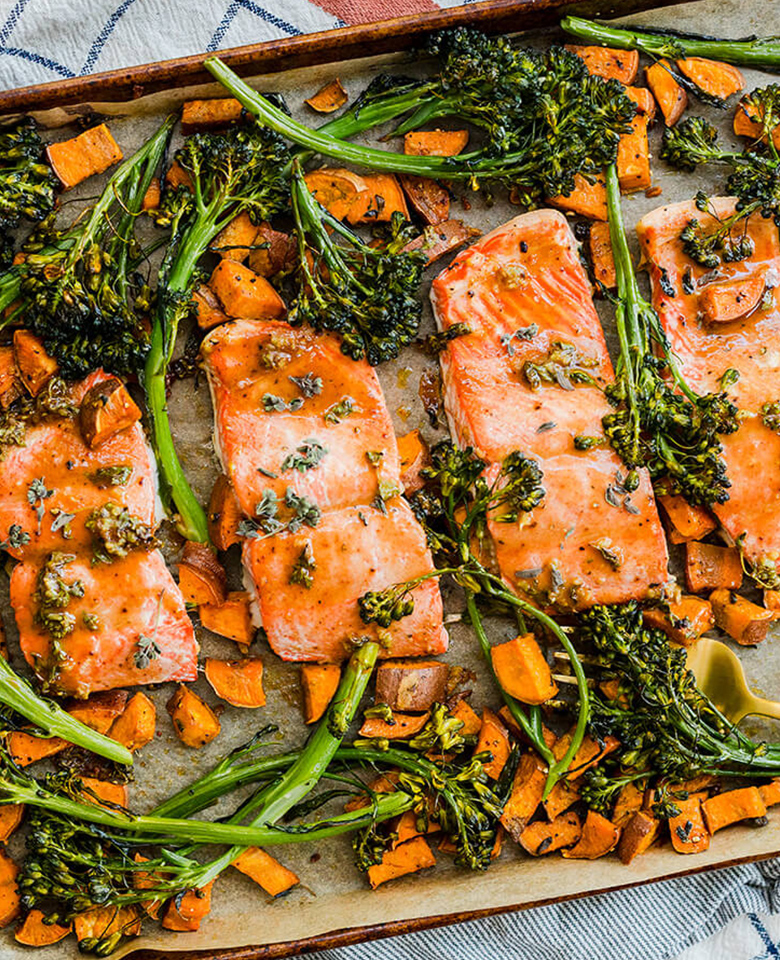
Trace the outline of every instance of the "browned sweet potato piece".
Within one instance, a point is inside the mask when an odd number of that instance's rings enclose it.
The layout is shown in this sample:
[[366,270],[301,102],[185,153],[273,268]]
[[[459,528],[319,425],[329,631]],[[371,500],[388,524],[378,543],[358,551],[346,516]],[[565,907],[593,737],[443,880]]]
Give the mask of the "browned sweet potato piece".
[[381,863],[369,867],[368,874],[369,883],[373,889],[388,881],[435,865],[435,858],[428,844],[423,837],[416,837],[392,850],[385,851]]
[[[377,777],[368,784],[368,789],[373,793],[391,793],[396,791],[399,773],[396,771],[390,771],[386,774],[383,774]],[[363,793],[353,796],[344,806],[345,813],[364,807],[370,803],[370,798],[368,793]]]
[[337,664],[302,664],[301,669],[301,681],[304,697],[304,708],[305,720],[307,724],[314,723],[322,717],[334,695],[341,679],[341,667]]
[[589,72],[594,75],[607,79],[614,78],[625,84],[631,84],[636,77],[639,65],[639,55],[637,51],[627,51],[598,46],[565,45],[565,49],[578,55],[585,63]]
[[81,777],[84,800],[88,802],[93,802],[109,808],[113,805],[128,808],[128,789],[126,784],[119,784],[88,777]]
[[218,299],[212,290],[204,284],[200,284],[193,292],[192,299],[195,304],[195,316],[199,329],[208,330],[223,323],[227,322],[228,318],[222,309]]
[[123,711],[127,705],[128,695],[125,690],[113,690],[92,694],[88,699],[81,701],[73,701],[67,705],[67,712],[76,719],[102,734],[107,734],[113,722]]
[[780,778],[776,778],[768,784],[761,785],[758,789],[765,806],[768,807],[780,804]]
[[110,737],[125,746],[129,750],[134,751],[144,746],[153,739],[156,725],[156,712],[154,704],[144,693],[139,691],[131,697],[126,707],[122,713],[113,723],[109,732]]
[[467,130],[446,131],[437,129],[432,131],[411,131],[405,134],[404,141],[404,153],[408,155],[425,156],[454,156],[463,152],[468,144],[469,134]]
[[618,847],[618,856],[623,864],[629,864],[635,857],[644,853],[652,844],[656,838],[660,827],[660,821],[641,809],[628,820],[623,828]]
[[119,379],[111,377],[92,386],[83,397],[79,412],[79,423],[82,436],[87,445],[94,449],[123,430],[128,428],[141,419],[141,412],[124,385]]
[[210,539],[218,550],[226,551],[233,545],[240,542],[237,530],[242,517],[242,512],[236,496],[229,479],[223,473],[218,478],[213,488],[209,504],[208,516],[209,532]]
[[434,702],[444,702],[448,675],[448,668],[446,664],[435,660],[388,660],[379,665],[376,676],[376,701],[387,704],[393,710],[404,712],[424,712],[429,710]]
[[690,504],[681,496],[673,495],[657,496],[657,500],[668,523],[673,542],[680,543],[690,540],[700,540],[717,528],[717,522],[709,510],[705,507]]
[[527,826],[521,834],[519,842],[527,852],[533,856],[540,856],[578,843],[582,834],[582,823],[578,814],[572,810],[561,815],[551,822],[537,821]]
[[581,174],[576,174],[575,179],[575,188],[569,195],[559,195],[548,199],[548,203],[563,210],[597,221],[607,221],[606,183],[604,174],[597,175],[592,183]]
[[25,808],[25,804],[7,804],[0,807],[0,843],[6,843],[10,837],[20,824],[23,818]]
[[702,808],[707,828],[711,834],[722,828],[745,819],[759,818],[766,815],[766,805],[757,787],[751,786],[717,794],[702,802]]
[[209,281],[209,285],[218,298],[225,312],[229,317],[248,319],[279,319],[285,315],[286,307],[283,300],[267,280],[242,264],[223,259],[214,270]]
[[680,600],[670,603],[668,612],[661,608],[648,608],[643,613],[644,624],[663,630],[669,639],[684,646],[689,646],[696,642],[703,634],[714,626],[715,620],[711,602],[694,596],[683,596]]
[[418,814],[413,810],[408,810],[400,817],[396,821],[392,831],[396,834],[396,838],[392,844],[392,849],[416,837],[441,831],[441,826],[433,820],[428,819],[426,824],[421,824],[426,828],[422,830],[418,820]]
[[681,73],[689,79],[701,90],[710,95],[724,100],[743,89],[745,85],[745,81],[741,71],[732,65],[704,58],[692,57],[675,61]]
[[701,795],[694,795],[685,800],[674,800],[675,804],[680,812],[678,816],[670,818],[669,827],[672,844],[676,852],[683,854],[693,854],[705,851],[710,846],[710,835],[705,825],[702,813]]
[[156,209],[159,205],[161,197],[161,183],[159,177],[153,177],[149,183],[149,185],[143,197],[141,209],[147,211]]
[[463,723],[460,733],[464,736],[477,735],[481,728],[481,720],[478,715],[465,700],[460,700],[451,711],[452,716],[459,720]]
[[0,346],[0,406],[4,411],[22,394],[22,386],[16,365],[14,349],[10,344],[6,346]]
[[[619,741],[611,735],[607,735],[602,744],[589,735],[585,735],[577,751],[570,764],[567,779],[576,779],[597,764],[605,757],[616,750],[620,745]],[[556,741],[552,748],[553,754],[557,760],[562,759],[568,751],[572,738],[572,731],[570,730]]]
[[65,749],[69,744],[66,740],[56,737],[46,738],[34,736],[23,731],[14,731],[8,735],[6,743],[9,752],[14,762],[18,766],[23,767],[40,760],[51,756]]
[[115,907],[107,906],[93,908],[79,915],[74,918],[73,927],[76,938],[79,943],[89,939],[101,939],[109,937],[113,934],[120,933],[124,936],[136,936],[140,934],[141,926],[141,918],[138,908],[134,906]]
[[304,101],[310,108],[319,113],[329,113],[333,112],[346,104],[348,96],[339,79],[335,78],[325,84],[311,97]]
[[403,248],[404,252],[419,249],[426,253],[427,257],[426,265],[430,265],[438,259],[480,235],[480,231],[466,225],[458,219],[450,219],[432,226],[425,227],[422,234],[410,241]]
[[259,847],[249,847],[233,861],[232,865],[241,872],[248,876],[272,897],[276,897],[287,891],[299,883],[299,879],[296,874],[284,866]]
[[197,605],[204,604],[222,604],[227,598],[227,583],[225,571],[211,549],[204,544],[187,541],[179,565],[179,586],[186,602]]
[[193,691],[181,683],[167,703],[166,708],[172,719],[174,730],[181,741],[187,746],[198,749],[211,742],[219,734],[221,727],[219,720],[213,710]]
[[181,126],[183,135],[189,135],[196,132],[223,129],[241,118],[244,109],[238,100],[231,98],[196,100],[184,102],[182,109]]
[[222,258],[236,262],[244,262],[249,255],[251,246],[255,243],[258,232],[258,227],[250,218],[248,212],[243,211],[224,227],[212,242],[210,249],[217,253]]
[[264,706],[266,701],[262,680],[263,676],[263,661],[257,658],[230,661],[207,658],[205,662],[205,676],[217,696],[234,706],[244,708],[258,708]]
[[19,868],[15,861],[4,851],[0,851],[0,928],[6,927],[18,917],[20,912],[20,897],[17,885],[17,879]]
[[548,821],[554,820],[579,800],[581,796],[580,789],[583,782],[581,778],[572,781],[562,778],[557,781],[543,805]]
[[760,271],[744,278],[728,281],[706,284],[698,298],[700,307],[707,322],[712,324],[729,323],[742,319],[756,309],[761,302],[766,289],[766,272]]
[[19,329],[14,332],[13,341],[13,351],[16,364],[22,383],[31,396],[36,396],[40,391],[58,371],[59,367],[57,361],[46,352],[42,340],[27,330]]
[[425,481],[420,472],[429,462],[429,447],[417,429],[398,438],[398,449],[401,465],[401,481],[404,491],[408,495],[414,493],[424,485]]
[[685,111],[688,101],[687,92],[677,81],[672,73],[669,61],[661,60],[646,68],[645,73],[647,82],[657,102],[663,116],[665,124],[670,127],[675,125]]
[[410,217],[405,197],[397,178],[392,174],[374,174],[363,178],[366,188],[356,199],[347,212],[347,219],[350,224],[381,222],[390,222],[394,213],[400,212],[406,220]]
[[696,593],[718,589],[737,589],[742,585],[743,571],[739,551],[734,548],[696,542],[686,542],[686,580],[689,591]]
[[611,821],[618,827],[624,826],[631,818],[637,812],[642,808],[644,796],[644,783],[632,781],[625,784],[621,789],[618,794],[612,814]]
[[780,611],[780,590],[773,590],[765,589],[763,592],[763,603],[766,608],[772,611],[776,614]]
[[162,926],[167,929],[181,932],[198,930],[201,922],[210,912],[211,904],[211,895],[214,881],[210,881],[204,888],[189,890],[181,898],[177,897],[169,902],[162,921]]
[[492,755],[492,759],[484,765],[485,772],[493,779],[498,779],[509,757],[511,749],[508,737],[508,732],[497,715],[487,708],[483,708],[482,721],[477,743],[474,750],[475,754],[487,751]]
[[588,247],[591,267],[594,279],[608,289],[614,289],[617,283],[615,265],[608,223],[597,221],[591,224]]
[[[507,706],[503,706],[498,712],[499,716],[514,737],[523,742],[531,745],[525,733],[512,716]],[[557,735],[542,723],[542,737],[547,746],[551,748],[555,744],[558,739]]]
[[165,176],[165,182],[166,188],[173,189],[180,187],[184,187],[191,191],[193,188],[193,182],[191,176],[181,165],[177,160],[174,160],[167,169]]
[[538,705],[548,700],[557,693],[558,687],[552,677],[550,668],[533,634],[526,634],[491,648],[491,659],[494,671],[502,688],[513,697],[525,703]]
[[401,739],[413,736],[422,730],[429,718],[429,713],[411,715],[398,713],[393,713],[393,723],[388,722],[380,718],[368,718],[364,720],[359,732],[361,737],[387,739]]
[[308,172],[305,176],[305,181],[309,190],[321,205],[325,207],[336,219],[344,219],[358,199],[368,189],[364,178],[344,168],[322,168]]
[[593,810],[589,810],[582,828],[582,833],[578,842],[573,847],[562,851],[563,858],[594,860],[606,855],[616,847],[620,838],[621,829],[609,820]]
[[45,915],[41,910],[36,908],[29,912],[14,934],[16,941],[25,945],[37,947],[48,946],[56,943],[63,939],[72,931],[72,924],[62,925],[58,923],[48,924],[44,922]]
[[631,132],[623,135],[619,139],[616,163],[621,191],[625,194],[647,189],[651,184],[651,177],[648,132],[650,113],[649,95],[646,90],[627,88],[626,93],[637,103],[638,111],[631,123]]
[[297,246],[294,236],[275,230],[266,222],[263,222],[258,226],[255,241],[255,247],[249,254],[248,266],[256,273],[263,277],[272,277],[295,262],[297,254]]
[[748,600],[729,590],[717,589],[710,596],[716,625],[742,645],[754,645],[766,639],[768,627],[775,617],[773,612]]
[[46,150],[46,156],[54,172],[60,181],[64,190],[69,189],[91,176],[102,173],[124,156],[105,123],[102,123],[69,140],[50,144]]
[[425,223],[431,225],[438,224],[448,219],[450,210],[450,198],[448,190],[435,180],[429,178],[406,175],[400,175],[399,180],[405,194],[412,207]]
[[[763,108],[756,106],[747,98],[743,98],[736,107],[733,124],[734,133],[738,136],[745,137],[755,140],[761,139],[765,141],[767,139],[762,133]],[[775,126],[772,135],[775,147],[780,147],[780,126]]]
[[252,643],[256,632],[251,618],[251,597],[247,591],[230,591],[222,604],[201,604],[198,609],[201,624],[206,628],[219,635],[233,640],[242,646],[247,647]]
[[[145,871],[139,870],[134,872],[132,885],[136,889],[155,889],[159,884],[159,875],[152,871]],[[140,905],[149,917],[157,920],[162,901],[159,900],[143,900]],[[136,851],[133,858],[136,863],[143,863],[148,861],[148,858],[137,852]]]
[[541,802],[547,777],[546,767],[538,755],[533,750],[522,754],[515,773],[510,797],[505,805],[500,821],[507,832],[516,842],[520,842],[520,836]]

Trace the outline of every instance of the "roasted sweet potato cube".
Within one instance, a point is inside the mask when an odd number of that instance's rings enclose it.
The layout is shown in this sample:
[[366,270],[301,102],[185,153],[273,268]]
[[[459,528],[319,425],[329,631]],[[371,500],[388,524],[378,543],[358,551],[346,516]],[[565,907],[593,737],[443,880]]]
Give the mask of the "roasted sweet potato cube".
[[403,714],[393,712],[392,722],[375,717],[365,719],[359,731],[361,737],[368,738],[389,739],[402,739],[410,737],[420,732],[428,721],[430,715],[428,713],[422,714]]
[[211,549],[204,544],[187,541],[179,565],[179,586],[186,602],[197,605],[204,604],[223,604],[227,596],[227,582],[225,570]]
[[142,200],[142,210],[147,211],[156,209],[159,205],[161,197],[161,183],[159,177],[153,177],[151,180]]
[[[499,717],[513,736],[522,742],[532,746],[531,742],[524,731],[519,725],[508,708],[505,704],[498,712]],[[543,739],[546,745],[551,748],[557,742],[558,738],[556,734],[542,723],[541,726]]]
[[765,589],[763,592],[763,601],[764,607],[772,611],[777,615],[780,611],[780,590],[773,590]]
[[76,916],[73,922],[74,933],[79,944],[86,940],[101,940],[119,932],[124,936],[136,936],[140,934],[141,926],[141,917],[138,907],[131,905],[119,907],[114,906],[96,907]]
[[392,174],[376,174],[363,177],[366,188],[350,207],[347,213],[347,219],[350,224],[384,222],[389,222],[395,213],[401,213],[406,220],[410,217],[405,197],[397,178]]
[[742,645],[754,645],[766,639],[769,624],[775,619],[773,611],[766,609],[727,589],[717,589],[710,596],[716,625]]
[[119,379],[111,377],[92,386],[83,397],[79,412],[79,423],[82,436],[87,445],[94,449],[118,433],[128,428],[141,419],[141,412],[124,385]]
[[400,175],[399,180],[405,194],[412,207],[426,224],[433,225],[440,223],[448,219],[450,210],[450,198],[449,191],[436,181],[430,178],[407,175]]
[[718,830],[745,819],[759,818],[766,815],[766,806],[758,787],[750,786],[718,794],[703,801],[702,806],[705,822],[710,834],[714,834]]
[[213,710],[193,691],[181,683],[165,706],[172,719],[174,730],[181,741],[187,746],[198,749],[211,742],[219,734],[221,727],[219,720]]
[[698,300],[706,321],[711,324],[730,323],[741,319],[752,313],[762,301],[766,288],[766,271],[759,271],[746,277],[728,281],[708,283],[701,291]]
[[[767,138],[763,133],[763,124],[764,112],[762,106],[753,103],[749,96],[742,99],[737,106],[734,115],[733,128],[735,135],[756,140],[760,139],[765,142]],[[775,147],[780,149],[780,127],[775,126],[772,135]]]
[[723,547],[716,545],[689,541],[686,545],[686,580],[688,588],[693,594],[718,589],[736,590],[742,585],[743,570],[739,551],[735,548]]
[[434,702],[444,702],[449,669],[446,664],[436,660],[386,660],[379,666],[376,676],[376,700],[402,712],[424,712],[429,710]]
[[331,701],[338,687],[341,677],[341,668],[339,664],[302,664],[301,669],[301,681],[304,698],[304,708],[305,720],[307,724],[314,723],[322,717]]
[[123,745],[132,752],[139,749],[151,741],[154,736],[156,725],[156,712],[154,704],[144,693],[140,691],[133,695],[122,713],[113,723],[109,732],[110,737]]
[[221,636],[226,637],[245,647],[249,646],[253,641],[256,631],[252,621],[251,608],[251,597],[247,591],[232,591],[227,594],[225,601],[220,604],[202,604],[198,607],[198,611],[201,623],[205,628]]
[[364,178],[344,168],[321,168],[308,172],[305,176],[305,181],[308,188],[317,201],[338,219],[344,219],[358,199],[368,189]]
[[565,49],[576,54],[584,61],[589,72],[594,75],[609,79],[616,79],[624,84],[631,84],[636,77],[639,65],[639,56],[638,51],[627,51],[598,46],[565,45]]
[[761,785],[758,789],[764,804],[768,807],[780,804],[780,778],[776,778],[768,784]]
[[11,836],[21,823],[24,815],[25,804],[5,804],[0,809],[0,843],[6,843]]
[[265,705],[266,699],[263,687],[263,661],[257,657],[231,661],[208,658],[205,661],[205,676],[217,696],[234,706],[244,708],[258,708]]
[[243,515],[239,503],[229,479],[223,474],[218,477],[212,490],[209,505],[208,515],[209,535],[212,542],[218,550],[226,551],[233,545],[241,541],[237,531]]
[[635,857],[644,853],[650,847],[657,837],[660,825],[660,821],[646,812],[639,810],[628,820],[623,828],[618,847],[618,856],[623,864],[629,864]]
[[209,281],[209,285],[222,305],[224,311],[229,317],[248,319],[279,319],[285,315],[286,307],[283,300],[269,282],[242,264],[223,259],[214,270]]
[[702,635],[714,626],[715,622],[712,605],[709,601],[693,596],[682,596],[679,601],[670,602],[668,611],[661,608],[649,608],[643,611],[644,624],[663,630],[669,639],[684,646],[689,646],[696,642]]
[[463,152],[468,144],[469,134],[468,130],[460,130],[446,131],[438,129],[431,131],[411,131],[405,134],[404,141],[404,153],[408,155],[425,156],[454,156]]
[[266,222],[260,222],[255,239],[255,247],[250,251],[248,265],[255,273],[263,277],[272,277],[294,264],[297,256],[297,245],[294,237],[289,234],[274,229]]
[[699,57],[691,57],[676,61],[678,69],[701,90],[712,96],[724,100],[745,88],[745,81],[741,71],[732,65],[721,62]]
[[420,472],[429,462],[429,449],[419,430],[414,430],[398,438],[398,450],[401,463],[401,482],[405,493],[409,495],[417,491],[424,485],[425,481]]
[[515,772],[511,792],[502,814],[500,821],[507,832],[516,842],[520,842],[520,836],[541,802],[547,778],[547,769],[538,755],[533,750],[522,754]]
[[508,736],[508,732],[497,715],[487,708],[484,708],[482,714],[482,722],[477,743],[474,751],[476,755],[488,751],[493,758],[484,765],[485,772],[493,779],[498,779],[509,757],[511,750]]
[[185,102],[182,108],[181,127],[183,135],[189,135],[197,132],[223,129],[241,118],[244,109],[238,100],[231,98],[193,100]]
[[276,897],[287,891],[299,883],[299,879],[296,874],[284,866],[259,847],[249,847],[234,860],[232,865],[241,872],[248,876],[272,897]]
[[464,723],[460,731],[463,736],[476,735],[479,733],[481,726],[481,720],[479,716],[465,700],[460,700],[450,711],[452,716]]
[[59,370],[58,362],[47,353],[41,339],[27,330],[19,329],[14,332],[13,341],[13,349],[16,366],[23,385],[31,396],[36,396],[40,391]]
[[606,855],[616,847],[620,838],[620,828],[603,816],[592,810],[589,810],[582,828],[582,832],[579,840],[574,846],[562,851],[562,857],[570,859],[583,859],[594,860]]
[[695,795],[685,800],[675,800],[675,805],[680,810],[679,815],[669,819],[669,827],[672,844],[676,852],[683,854],[692,854],[702,852],[709,848],[710,840],[710,835],[705,825],[702,812],[701,796]]
[[646,79],[664,118],[665,124],[670,127],[675,125],[685,111],[688,101],[687,91],[679,84],[671,71],[671,66],[667,60],[661,60],[646,68],[645,73]]
[[68,703],[67,712],[76,719],[102,734],[107,734],[113,722],[124,711],[129,697],[125,690],[101,691],[91,695],[87,700]]
[[48,738],[35,736],[24,731],[13,731],[8,735],[6,743],[10,755],[16,765],[22,767],[54,755],[70,745],[67,741],[58,737],[52,737]]
[[17,884],[17,879],[19,868],[15,861],[4,851],[0,851],[0,928],[4,928],[19,916],[20,910],[20,896]]
[[181,932],[198,930],[201,922],[210,911],[211,905],[211,894],[214,882],[212,881],[204,887],[196,890],[188,890],[182,897],[178,896],[170,901],[168,905],[162,921],[162,926],[167,929]]
[[257,239],[258,227],[251,219],[247,211],[243,211],[224,227],[215,238],[211,245],[211,249],[221,257],[236,262],[244,262],[249,255],[250,249]]
[[195,304],[195,318],[199,328],[203,330],[208,330],[228,321],[228,317],[222,309],[219,300],[212,290],[206,284],[201,284],[192,292],[192,299]]
[[547,798],[543,803],[544,808],[548,821],[554,820],[579,800],[581,796],[580,789],[582,785],[582,779],[570,780],[563,778],[557,781]]
[[448,253],[467,243],[480,235],[480,231],[464,224],[461,220],[452,219],[433,225],[425,226],[422,234],[410,241],[402,248],[404,252],[415,250],[421,250],[427,255],[426,265],[429,265]]
[[689,504],[682,496],[673,495],[657,496],[657,501],[669,525],[670,533],[678,535],[676,540],[673,535],[673,542],[681,543],[690,540],[700,540],[717,528],[717,521],[708,509],[702,506]]
[[175,189],[182,187],[192,191],[194,185],[191,177],[188,171],[184,169],[178,160],[174,160],[168,168],[165,174],[165,184],[167,189]]
[[537,821],[526,827],[520,837],[520,843],[527,852],[533,856],[541,856],[578,843],[582,834],[582,823],[578,814],[574,811],[568,811],[551,822]]
[[525,703],[537,705],[544,703],[557,693],[558,687],[552,677],[550,668],[533,634],[526,634],[504,643],[493,646],[490,651],[492,666],[502,688],[513,697]]
[[50,144],[46,150],[47,158],[54,172],[60,181],[64,191],[71,188],[93,175],[102,173],[124,156],[105,123],[102,123],[69,140]]
[[0,347],[0,406],[4,411],[22,394],[22,386],[17,367],[13,347],[9,345]]
[[637,812],[642,808],[644,796],[644,782],[629,781],[619,791],[611,817],[611,821],[620,827],[624,826],[631,818]]
[[[568,779],[576,779],[597,764],[605,757],[616,750],[620,745],[619,741],[612,735],[607,735],[601,743],[588,734],[583,739],[569,766]],[[572,729],[554,743],[552,750],[556,760],[561,760],[567,753],[571,744],[572,736]]]
[[608,223],[597,221],[591,224],[588,241],[588,246],[591,268],[594,280],[610,290],[616,288],[616,271]]
[[333,112],[346,104],[348,96],[339,79],[335,78],[325,84],[311,97],[304,101],[310,108],[319,113],[329,113]]
[[22,923],[16,930],[14,936],[18,943],[35,947],[49,946],[58,942],[70,934],[72,930],[72,924],[63,925],[58,923],[49,924],[44,922],[45,914],[39,909],[35,908],[26,915]]
[[620,188],[623,193],[630,193],[647,189],[651,184],[650,158],[649,153],[648,126],[650,118],[646,96],[647,92],[642,90],[634,95],[629,87],[626,92],[637,104],[639,110],[631,123],[631,132],[623,135],[619,139],[616,163]]
[[597,221],[607,221],[606,181],[603,174],[594,177],[592,182],[581,174],[576,174],[575,179],[575,187],[567,196],[562,194],[547,199],[549,204],[563,210]]
[[128,804],[128,789],[126,784],[119,784],[88,777],[81,777],[82,791],[85,802],[92,802],[110,809],[116,806],[127,808]]
[[381,863],[369,867],[368,874],[369,883],[373,889],[388,881],[435,865],[435,857],[424,837],[416,837],[384,853]]

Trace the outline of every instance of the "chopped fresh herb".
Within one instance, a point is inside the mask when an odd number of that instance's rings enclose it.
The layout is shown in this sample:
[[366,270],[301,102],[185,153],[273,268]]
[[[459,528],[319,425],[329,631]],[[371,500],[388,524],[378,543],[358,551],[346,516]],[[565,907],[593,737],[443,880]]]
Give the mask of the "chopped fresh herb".
[[384,451],[366,451],[365,457],[371,465],[375,466],[379,466],[384,456]]
[[676,291],[665,267],[660,269],[659,285],[662,291],[668,296],[672,298],[676,297]]
[[71,514],[58,510],[52,510],[53,519],[51,525],[51,532],[55,533],[61,530],[65,539],[69,539],[72,535],[70,524],[75,518],[75,514]]
[[575,384],[594,385],[595,380],[588,370],[598,366],[598,360],[583,356],[575,345],[562,341],[553,341],[546,355],[535,361],[526,361],[523,366],[523,373],[531,388],[536,391],[544,384],[556,384],[565,390],[575,390]]
[[368,526],[368,521],[362,511],[358,511],[357,513],[358,517],[365,528]]
[[329,407],[324,413],[324,418],[326,422],[337,424],[354,412],[360,411],[353,399],[349,396],[345,395],[342,399]]
[[372,507],[377,510],[381,513],[386,516],[388,515],[387,507],[386,507],[384,499],[379,492],[374,498],[371,503]]
[[44,500],[51,498],[55,494],[53,490],[46,487],[45,478],[36,478],[29,484],[27,494],[28,503],[35,511],[37,517],[38,525],[37,531],[40,536],[43,518],[45,514],[45,509]]
[[774,432],[780,432],[780,401],[773,401],[762,404],[761,411],[762,421],[764,425]]
[[104,488],[112,486],[126,486],[129,481],[132,474],[132,466],[127,464],[119,465],[120,464],[103,467],[98,469],[89,475],[89,479],[100,488]]
[[328,453],[328,449],[316,438],[307,438],[302,444],[298,446],[295,452],[288,455],[280,466],[282,471],[293,469],[303,473],[318,466],[324,457]]
[[76,559],[75,555],[55,551],[47,559],[38,573],[34,598],[38,605],[36,620],[47,633],[56,640],[61,639],[73,632],[76,621],[72,613],[66,612],[72,598],[84,597],[85,589],[82,581],[76,580],[69,583],[65,581],[63,574],[64,567]]
[[272,479],[276,479],[279,475],[260,466],[256,468],[257,472],[268,478]]
[[719,379],[720,390],[723,390],[739,381],[740,377],[740,374],[738,370],[734,368],[728,368]]
[[294,412],[298,410],[302,407],[304,402],[302,398],[294,398],[288,402],[281,397],[270,393],[265,393],[262,398],[262,402],[265,412],[283,412],[287,411]]
[[161,655],[161,650],[155,638],[140,634],[136,644],[137,649],[134,655],[134,663],[137,669],[142,670],[148,668],[151,662],[156,659]]
[[683,291],[687,296],[696,293],[696,284],[693,278],[691,268],[686,266],[682,276],[682,287]]
[[296,584],[309,589],[313,586],[313,574],[316,569],[316,565],[311,542],[307,542],[294,565],[289,580],[290,584]]
[[543,423],[535,430],[537,434],[546,432],[553,429],[557,426],[556,422],[552,421],[547,422]]
[[100,618],[95,614],[86,611],[82,613],[82,620],[86,628],[93,631],[99,630],[101,626]]
[[85,523],[87,528],[91,533],[93,541],[93,563],[109,563],[116,559],[126,557],[129,552],[138,549],[149,551],[159,545],[150,526],[140,518],[131,514],[126,506],[110,501],[101,507],[94,509]]
[[600,445],[603,445],[605,441],[604,437],[591,436],[585,435],[578,435],[573,438],[574,448],[580,451],[586,451]]
[[614,546],[611,540],[604,536],[597,541],[588,544],[594,549],[610,564],[614,570],[619,570],[624,561],[624,556],[622,550]]
[[510,357],[514,355],[514,350],[513,341],[530,341],[538,334],[539,328],[536,323],[532,323],[530,326],[519,328],[511,334],[500,336],[500,342],[505,348]]
[[304,398],[308,399],[320,394],[322,390],[323,384],[323,379],[310,372],[301,377],[290,376],[289,379],[294,385],[298,387]]
[[263,535],[270,536],[286,530],[294,534],[304,525],[311,527],[316,527],[321,518],[321,510],[315,502],[297,494],[292,487],[288,487],[285,494],[284,505],[293,515],[285,521],[279,518],[279,501],[274,491],[269,489],[265,490],[260,501],[256,506],[254,518],[242,520],[238,525],[237,532],[239,536],[251,539],[260,539]]
[[471,334],[471,330],[466,323],[460,322],[454,324],[446,330],[429,335],[424,338],[419,342],[425,352],[431,355],[438,355],[454,339]]
[[30,536],[19,524],[11,524],[9,530],[7,539],[0,542],[0,549],[6,550],[11,549],[19,549],[25,545],[30,541]]

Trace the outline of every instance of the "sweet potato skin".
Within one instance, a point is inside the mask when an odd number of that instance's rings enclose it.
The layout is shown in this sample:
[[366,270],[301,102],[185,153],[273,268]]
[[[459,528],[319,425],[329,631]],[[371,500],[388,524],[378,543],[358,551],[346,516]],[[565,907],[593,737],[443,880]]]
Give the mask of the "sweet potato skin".
[[660,826],[660,821],[646,812],[639,810],[629,819],[623,828],[618,847],[618,855],[622,863],[629,864],[635,857],[644,853],[656,839]]
[[464,224],[460,219],[449,219],[434,225],[425,226],[422,234],[410,241],[403,247],[403,251],[422,250],[427,256],[426,265],[429,265],[448,253],[469,242],[480,235],[480,231]]
[[376,702],[386,703],[393,710],[404,712],[424,712],[429,710],[434,702],[444,702],[449,667],[440,661],[386,660],[379,666],[376,676]]
[[756,604],[726,589],[717,589],[709,596],[716,624],[741,645],[754,645],[766,639],[769,624],[775,619],[774,612]]
[[255,248],[249,252],[248,266],[257,274],[265,278],[274,276],[295,263],[297,255],[297,245],[294,237],[290,235],[274,229],[266,222],[260,222],[255,239]]
[[685,572],[688,589],[694,594],[719,589],[736,590],[741,586],[743,577],[741,558],[738,549],[697,542],[687,542],[686,547],[686,565]]
[[301,664],[301,681],[304,697],[304,705],[305,723],[310,724],[319,720],[324,714],[337,689],[341,676],[341,667],[337,664]]
[[194,604],[223,604],[227,596],[227,581],[225,571],[212,551],[205,545],[187,541],[179,565],[179,586],[186,602]]

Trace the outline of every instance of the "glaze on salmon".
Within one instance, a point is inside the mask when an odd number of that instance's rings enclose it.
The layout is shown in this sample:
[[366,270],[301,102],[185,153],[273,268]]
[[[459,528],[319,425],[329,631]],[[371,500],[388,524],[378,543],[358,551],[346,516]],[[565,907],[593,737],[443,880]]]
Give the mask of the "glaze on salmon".
[[[649,270],[654,304],[689,384],[700,393],[719,392],[725,371],[736,370],[740,377],[726,387],[728,394],[740,409],[741,425],[736,433],[721,437],[730,485],[728,502],[712,508],[730,538],[740,541],[743,554],[750,563],[776,563],[780,553],[780,436],[762,422],[761,407],[780,398],[780,240],[773,220],[754,215],[746,223],[754,253],[744,261],[720,264],[715,271],[697,264],[685,255],[679,236],[689,221],[696,218],[705,230],[712,229],[713,217],[698,210],[692,200],[660,208],[643,217],[636,229]],[[727,297],[739,280],[741,289],[751,292],[746,314],[726,322],[713,322],[709,312],[718,292]],[[721,219],[735,211],[733,198],[715,198],[710,202]],[[755,306],[755,288],[762,291]]]
[[[614,603],[646,596],[649,588],[668,580],[666,545],[647,473],[642,472],[639,488],[629,496],[621,486],[626,470],[604,439],[601,420],[610,409],[601,388],[613,379],[612,366],[573,235],[564,216],[549,209],[518,216],[462,253],[433,282],[431,300],[440,329],[464,322],[472,332],[451,341],[441,356],[445,405],[454,437],[461,446],[469,445],[495,469],[515,449],[540,461],[546,493],[540,505],[513,524],[490,524],[498,564],[505,581],[518,592],[566,608],[583,608],[596,603]],[[597,444],[587,451],[575,448],[574,437],[593,438]]]

